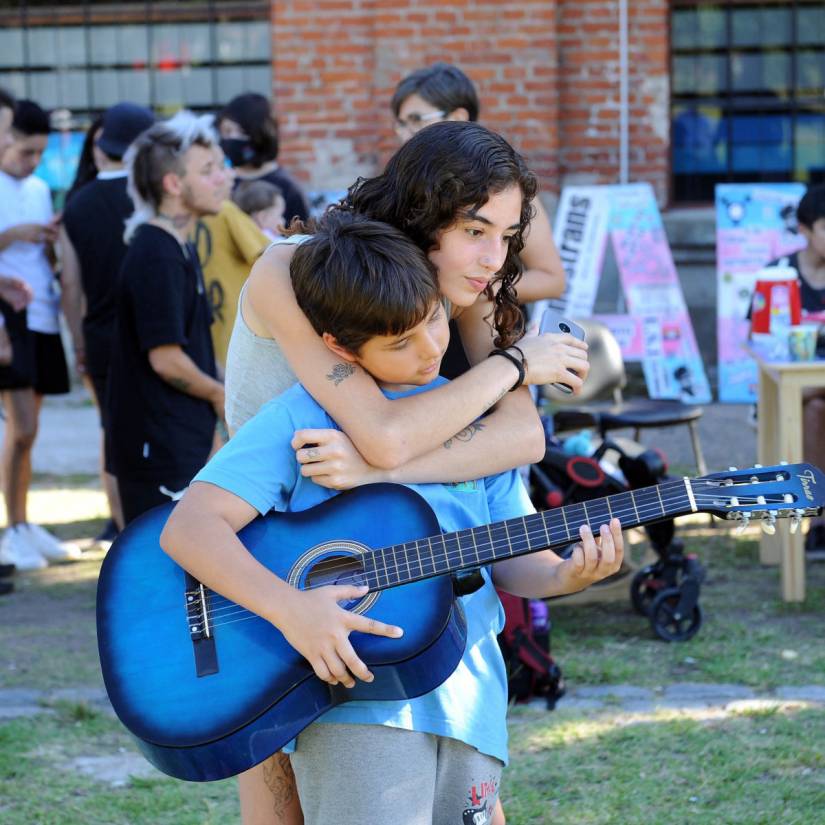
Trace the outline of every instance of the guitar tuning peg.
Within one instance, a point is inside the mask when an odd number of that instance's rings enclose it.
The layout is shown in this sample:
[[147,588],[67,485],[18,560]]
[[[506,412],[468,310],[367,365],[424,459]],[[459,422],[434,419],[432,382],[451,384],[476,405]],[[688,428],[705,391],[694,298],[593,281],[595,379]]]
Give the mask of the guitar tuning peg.
[[763,468],[763,465],[759,463],[757,463],[753,465],[754,468],[759,469]]
[[796,533],[801,523],[802,518],[805,514],[805,510],[801,508],[796,509],[791,517],[790,524],[790,533]]
[[783,460],[784,461],[780,461],[779,464],[781,466],[788,466],[788,462]]
[[766,518],[761,521],[761,527],[764,534],[769,535],[774,535],[776,531],[776,513],[772,511],[768,514]]
[[736,528],[736,534],[740,535],[745,532],[748,528],[750,523],[751,516],[749,512],[744,512],[741,517],[741,521],[740,525]]
[[731,472],[736,472],[737,470],[738,469],[734,466],[731,466],[727,469]]

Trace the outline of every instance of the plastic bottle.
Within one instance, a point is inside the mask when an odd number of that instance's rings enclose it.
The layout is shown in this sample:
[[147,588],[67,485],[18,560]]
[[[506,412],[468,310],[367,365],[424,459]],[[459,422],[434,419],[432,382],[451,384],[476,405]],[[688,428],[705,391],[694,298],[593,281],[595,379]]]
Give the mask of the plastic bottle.
[[583,430],[565,439],[563,445],[563,449],[566,454],[573,455],[589,456],[593,454],[592,437],[590,430]]
[[530,599],[529,606],[531,616],[531,620],[534,632],[548,632],[550,623],[549,616],[549,609],[546,603],[539,599]]

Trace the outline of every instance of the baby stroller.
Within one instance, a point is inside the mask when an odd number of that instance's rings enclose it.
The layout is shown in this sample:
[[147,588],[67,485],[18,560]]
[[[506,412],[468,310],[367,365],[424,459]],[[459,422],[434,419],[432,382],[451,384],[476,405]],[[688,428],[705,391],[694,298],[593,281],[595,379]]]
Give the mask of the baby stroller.
[[[642,450],[634,455],[616,441],[606,437],[591,455],[574,454],[581,444],[568,445],[551,435],[543,460],[530,467],[531,499],[538,510],[575,503],[660,483],[668,479],[665,458],[656,450]],[[702,623],[702,613],[698,599],[705,571],[694,554],[684,554],[684,545],[675,535],[675,526],[671,518],[645,527],[651,546],[659,559],[635,572],[630,585],[630,598],[635,611],[648,618],[654,633],[665,641],[687,641],[697,633]],[[606,459],[618,457],[616,464]]]
[[[641,428],[680,425],[688,425],[700,476],[706,473],[696,425],[703,409],[666,401],[647,401],[625,404],[620,393],[627,381],[619,345],[607,327],[591,319],[577,321],[586,331],[591,369],[582,395],[561,405],[552,417],[546,416],[546,453],[541,462],[531,466],[530,475],[533,503],[539,509],[574,503],[661,483],[668,479],[666,461],[660,452],[646,448],[637,441],[610,438],[610,432],[632,426],[637,434]],[[698,598],[705,571],[695,556],[684,553],[684,545],[675,535],[673,520],[667,520],[645,527],[657,560],[636,572],[629,587],[634,610],[648,617],[655,635],[667,641],[686,641],[697,633],[702,623],[702,613]],[[606,406],[586,402],[612,392],[613,404]],[[601,439],[597,446],[589,443],[589,429],[595,430]],[[554,429],[569,434],[564,441],[553,434]]]

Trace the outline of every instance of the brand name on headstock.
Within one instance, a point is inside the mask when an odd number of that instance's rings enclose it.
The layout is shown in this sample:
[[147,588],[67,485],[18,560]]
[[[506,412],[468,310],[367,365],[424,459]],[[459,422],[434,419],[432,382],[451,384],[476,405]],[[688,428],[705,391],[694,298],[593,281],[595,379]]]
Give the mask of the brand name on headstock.
[[798,475],[801,483],[804,495],[809,501],[813,501],[814,499],[813,491],[811,490],[811,486],[816,484],[816,480],[813,471],[809,469]]

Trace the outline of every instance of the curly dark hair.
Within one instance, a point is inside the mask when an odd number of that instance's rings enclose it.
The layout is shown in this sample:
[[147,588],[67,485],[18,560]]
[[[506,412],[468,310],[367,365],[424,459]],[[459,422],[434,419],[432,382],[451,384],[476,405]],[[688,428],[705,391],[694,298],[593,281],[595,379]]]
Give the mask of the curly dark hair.
[[524,324],[515,287],[523,271],[519,256],[524,244],[524,234],[534,214],[532,202],[537,190],[536,178],[527,168],[525,160],[501,136],[475,122],[444,122],[429,126],[416,134],[396,152],[381,175],[368,179],[359,178],[341,203],[330,208],[356,212],[399,228],[426,253],[437,247],[439,233],[452,226],[463,212],[483,206],[489,198],[513,185],[519,186],[523,195],[519,229],[512,238],[504,264],[485,291],[486,296],[495,303],[491,319],[497,334],[495,346],[506,347],[523,336]]

